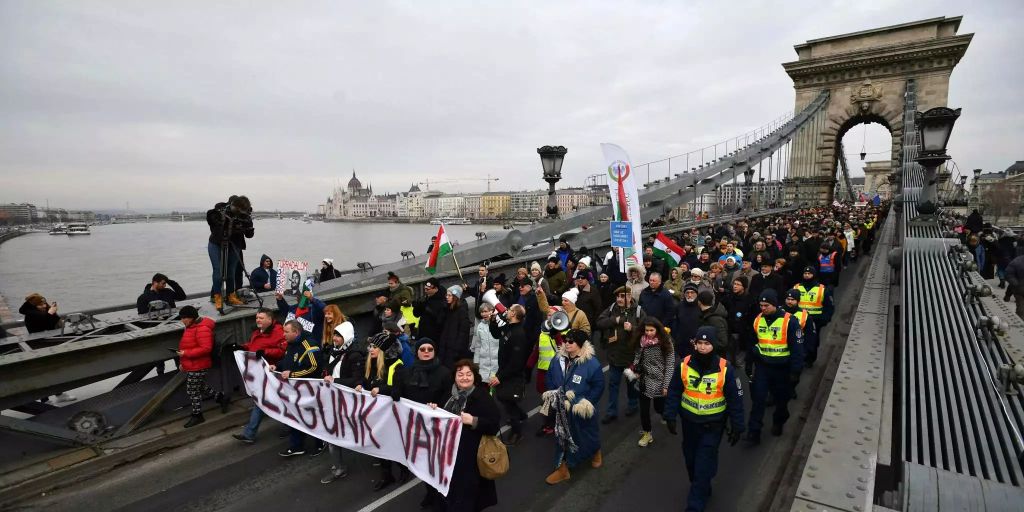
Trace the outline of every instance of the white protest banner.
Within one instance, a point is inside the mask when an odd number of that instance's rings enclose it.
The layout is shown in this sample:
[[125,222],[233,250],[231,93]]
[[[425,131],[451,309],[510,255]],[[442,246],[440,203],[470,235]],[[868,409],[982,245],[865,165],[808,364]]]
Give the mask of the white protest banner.
[[607,166],[609,191],[613,210],[613,221],[631,223],[633,232],[633,243],[632,247],[619,248],[619,261],[620,271],[626,272],[629,266],[642,266],[642,257],[643,253],[640,212],[637,186],[633,177],[629,157],[623,148],[614,144],[602,143],[601,147]]
[[403,464],[419,478],[447,496],[461,434],[462,419],[440,408],[436,409],[408,400],[397,402],[386,396],[371,397],[369,392],[359,393],[349,388],[316,379],[285,379],[270,370],[267,364],[253,353],[238,351],[234,355],[247,392],[265,414],[278,421],[336,446]]
[[293,260],[277,260],[277,276],[276,291],[282,293],[293,295],[298,295],[301,289],[302,284],[306,278],[306,274],[308,269],[308,262]]

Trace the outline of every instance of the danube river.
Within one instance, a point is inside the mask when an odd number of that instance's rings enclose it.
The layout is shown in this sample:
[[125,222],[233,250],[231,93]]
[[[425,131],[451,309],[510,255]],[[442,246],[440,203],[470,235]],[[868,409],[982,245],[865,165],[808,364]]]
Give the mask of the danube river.
[[[133,303],[156,271],[161,272],[180,283],[187,294],[209,291],[212,283],[207,244],[209,229],[205,222],[155,222],[92,226],[90,236],[52,236],[45,233],[25,235],[0,244],[0,290],[14,313],[29,293],[37,292],[59,303],[61,313]],[[264,219],[255,222],[255,237],[250,239],[244,255],[247,271],[255,268],[262,253],[274,258],[309,261],[311,271],[319,268],[323,258],[333,258],[339,271],[354,268],[357,262],[368,261],[376,265],[400,260],[403,249],[423,255],[438,227],[422,224],[300,222],[296,220]],[[497,225],[475,226],[445,226],[453,243],[474,241],[476,232],[500,230]]]

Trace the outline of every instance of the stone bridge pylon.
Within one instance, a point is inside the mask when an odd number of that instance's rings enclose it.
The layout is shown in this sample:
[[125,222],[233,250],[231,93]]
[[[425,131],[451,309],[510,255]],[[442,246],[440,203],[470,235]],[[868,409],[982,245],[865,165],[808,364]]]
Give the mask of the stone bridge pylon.
[[901,160],[905,87],[908,79],[914,79],[917,85],[917,100],[920,111],[947,104],[950,74],[967,50],[974,34],[957,35],[962,17],[941,17],[812,40],[795,46],[799,59],[782,65],[794,82],[796,111],[800,111],[826,88],[830,93],[828,105],[804,128],[794,136],[789,155],[789,172],[785,182],[786,203],[826,204],[832,201],[840,141],[850,128],[863,123],[878,123],[887,128],[892,136],[891,167],[898,170]]

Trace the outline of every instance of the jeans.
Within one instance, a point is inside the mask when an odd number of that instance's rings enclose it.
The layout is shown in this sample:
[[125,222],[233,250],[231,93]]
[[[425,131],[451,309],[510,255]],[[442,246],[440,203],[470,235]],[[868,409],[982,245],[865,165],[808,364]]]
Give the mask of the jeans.
[[[623,379],[623,373],[626,368],[613,365],[609,365],[608,376],[609,395],[608,396],[608,404],[606,416],[615,417],[618,415],[618,409],[619,387]],[[626,386],[627,400],[627,411],[633,411],[639,407],[639,392],[633,387],[631,383],[627,382]]]
[[644,432],[651,432],[651,416],[650,412],[652,401],[653,403],[653,410],[659,414],[663,413],[665,398],[663,397],[650,398],[642,394],[639,399],[641,426]]
[[682,425],[682,445],[690,486],[686,510],[698,512],[705,509],[711,490],[711,482],[717,472],[718,464],[718,450],[724,430],[723,423],[700,423],[683,420]]
[[254,406],[251,412],[249,421],[243,431],[243,436],[249,439],[255,439],[260,425],[265,415],[259,407],[254,405]]
[[289,435],[289,448],[293,451],[304,451],[305,449],[307,434],[297,429],[291,428]]
[[212,267],[212,282],[211,295],[216,295],[221,293],[221,279],[224,278],[226,282],[227,293],[233,293],[237,288],[238,283],[235,282],[235,275],[238,271],[238,259],[236,253],[231,245],[228,246],[227,267],[222,276],[221,261],[221,245],[208,242],[208,252]]

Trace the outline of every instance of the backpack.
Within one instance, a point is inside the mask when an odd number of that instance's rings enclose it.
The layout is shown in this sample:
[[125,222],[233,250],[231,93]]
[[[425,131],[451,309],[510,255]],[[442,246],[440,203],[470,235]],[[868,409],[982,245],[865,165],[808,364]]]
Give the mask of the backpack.
[[477,456],[478,470],[481,477],[490,480],[495,480],[507,474],[509,467],[509,459],[506,445],[496,436],[485,435],[481,437],[479,444]]

